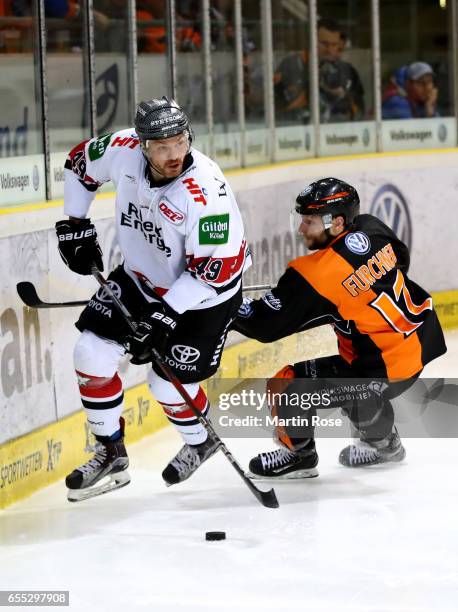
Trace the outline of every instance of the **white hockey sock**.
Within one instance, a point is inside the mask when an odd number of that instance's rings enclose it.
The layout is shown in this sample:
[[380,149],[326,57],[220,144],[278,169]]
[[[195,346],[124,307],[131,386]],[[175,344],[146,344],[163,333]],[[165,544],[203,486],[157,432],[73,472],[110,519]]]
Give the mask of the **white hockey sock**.
[[98,336],[92,332],[85,330],[78,339],[74,351],[74,362],[81,398],[88,420],[89,427],[95,436],[110,436],[120,429],[119,420],[124,406],[122,382],[117,373],[120,360],[125,353],[124,347],[114,342]]
[[119,421],[124,405],[124,395],[121,380],[117,374],[111,379],[100,377],[94,377],[77,371],[81,399],[87,416],[89,426],[93,434],[99,436],[110,436],[121,428]]
[[[205,442],[207,438],[207,430],[199,423],[194,414],[187,406],[180,395],[172,384],[164,380],[152,371],[149,376],[149,384],[151,392],[162,406],[166,416],[180,434],[186,444],[195,445]],[[205,393],[198,383],[183,384],[183,386],[194,401],[197,407],[204,415],[208,415],[209,403]]]

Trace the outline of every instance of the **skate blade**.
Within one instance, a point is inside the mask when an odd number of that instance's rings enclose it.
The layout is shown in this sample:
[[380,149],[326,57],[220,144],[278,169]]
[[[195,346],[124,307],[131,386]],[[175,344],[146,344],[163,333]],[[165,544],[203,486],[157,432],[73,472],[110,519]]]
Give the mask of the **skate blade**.
[[67,498],[69,502],[77,502],[82,501],[105,494],[128,485],[131,479],[129,474],[126,470],[125,471],[110,475],[110,479],[105,483],[99,486],[96,486],[84,489],[68,489]]
[[319,476],[318,468],[309,468],[311,469],[299,470],[285,474],[281,474],[273,476],[263,476],[255,474],[249,471],[245,475],[252,480],[269,481],[278,481],[297,480],[311,478],[315,478]]

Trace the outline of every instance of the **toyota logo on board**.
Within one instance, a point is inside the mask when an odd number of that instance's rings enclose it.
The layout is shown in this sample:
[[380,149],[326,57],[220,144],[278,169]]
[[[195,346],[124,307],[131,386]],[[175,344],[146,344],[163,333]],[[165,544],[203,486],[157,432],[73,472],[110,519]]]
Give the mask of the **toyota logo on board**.
[[172,357],[179,363],[184,364],[189,364],[193,363],[199,359],[200,355],[200,351],[194,347],[186,345],[174,345],[171,350]]

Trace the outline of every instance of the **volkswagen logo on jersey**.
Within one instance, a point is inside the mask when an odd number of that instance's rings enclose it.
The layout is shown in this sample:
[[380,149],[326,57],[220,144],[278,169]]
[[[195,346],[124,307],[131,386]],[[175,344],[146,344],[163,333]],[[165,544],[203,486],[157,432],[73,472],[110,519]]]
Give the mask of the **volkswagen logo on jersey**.
[[386,184],[378,189],[372,201],[371,207],[369,212],[377,217],[392,229],[400,240],[404,242],[410,250],[412,245],[412,224],[407,203],[403,195],[399,189],[391,184]]
[[194,347],[185,345],[173,345],[171,351],[173,357],[178,363],[185,364],[189,364],[193,363],[199,359],[200,355],[200,351]]
[[356,254],[364,255],[369,251],[370,247],[370,241],[367,235],[361,232],[353,232],[348,234],[345,238],[345,243],[348,249],[352,252]]
[[[101,287],[97,292],[96,296],[99,301],[103,302],[111,302],[112,301],[105,289]],[[115,282],[111,280],[108,280],[108,284],[117,298],[121,298],[121,289],[119,285]]]

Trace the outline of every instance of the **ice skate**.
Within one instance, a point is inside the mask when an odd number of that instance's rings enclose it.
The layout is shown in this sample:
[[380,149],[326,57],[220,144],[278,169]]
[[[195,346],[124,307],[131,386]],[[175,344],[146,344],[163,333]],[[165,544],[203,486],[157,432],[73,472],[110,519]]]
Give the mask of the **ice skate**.
[[318,471],[316,467],[318,463],[318,456],[315,449],[315,444],[312,439],[303,450],[297,451],[292,451],[283,447],[269,452],[261,453],[252,459],[249,464],[249,469],[248,476],[255,479],[261,479],[265,478],[282,480],[283,479],[290,479],[313,478],[319,475]]
[[199,466],[218,450],[218,444],[208,437],[206,441],[198,445],[193,446],[185,444],[176,455],[169,463],[163,471],[162,476],[167,486],[179,483],[187,479],[197,470]]
[[343,466],[350,467],[359,467],[391,462],[401,462],[405,457],[406,453],[396,428],[394,427],[392,433],[383,440],[375,442],[376,441],[369,442],[362,440],[358,440],[354,443],[344,448],[339,455],[339,461]]
[[[129,461],[122,437],[114,441],[97,441],[94,456],[86,463],[80,466],[67,476],[65,481],[68,488],[67,500],[74,502],[80,501],[106,493],[125,486],[130,483],[130,476],[127,471]],[[93,486],[108,476],[109,480],[98,486]]]

